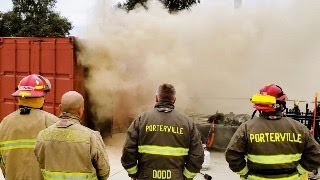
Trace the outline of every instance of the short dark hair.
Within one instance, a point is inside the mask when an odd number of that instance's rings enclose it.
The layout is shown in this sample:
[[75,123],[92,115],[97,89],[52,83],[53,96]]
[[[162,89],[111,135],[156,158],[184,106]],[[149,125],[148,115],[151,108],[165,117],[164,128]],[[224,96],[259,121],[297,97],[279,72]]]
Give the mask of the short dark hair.
[[174,86],[171,84],[163,83],[165,84],[160,85],[158,89],[157,96],[158,94],[158,100],[162,102],[164,101],[168,101],[173,102],[175,100],[175,96],[176,92]]

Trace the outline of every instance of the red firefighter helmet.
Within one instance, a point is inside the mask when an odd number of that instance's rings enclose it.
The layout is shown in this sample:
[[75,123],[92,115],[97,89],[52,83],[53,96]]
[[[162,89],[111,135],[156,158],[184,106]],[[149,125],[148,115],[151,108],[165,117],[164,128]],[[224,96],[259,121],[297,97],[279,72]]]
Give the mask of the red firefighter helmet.
[[51,88],[51,84],[49,80],[41,75],[33,74],[25,77],[21,80],[18,86],[18,90],[12,94],[12,96],[17,97],[33,98],[38,97],[43,97],[45,96],[47,92],[49,92]]
[[260,89],[259,94],[255,95],[251,98],[251,100],[254,104],[254,108],[260,111],[271,112],[275,111],[284,110],[286,102],[285,102],[287,98],[286,94],[284,94],[281,87],[277,85],[273,84],[269,84]]

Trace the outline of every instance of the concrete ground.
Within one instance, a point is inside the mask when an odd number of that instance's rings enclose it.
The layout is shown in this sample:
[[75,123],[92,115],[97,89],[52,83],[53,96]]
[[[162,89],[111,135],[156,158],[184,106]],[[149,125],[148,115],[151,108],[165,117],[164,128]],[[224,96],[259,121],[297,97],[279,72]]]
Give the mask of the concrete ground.
[[[122,152],[122,147],[124,143],[125,139],[125,133],[118,133],[120,134],[115,134],[111,137],[105,138],[104,140],[106,145],[107,151],[109,158],[111,169],[109,180],[130,180],[130,179],[127,175],[127,173],[123,168],[120,161],[121,156]],[[240,179],[238,175],[230,171],[228,167],[227,162],[225,161],[223,153],[219,152],[211,152],[211,164],[208,170],[203,172],[208,174],[212,176],[214,180],[223,179],[233,180],[237,180]],[[204,179],[202,175],[198,174],[195,179],[196,180],[200,180]],[[0,169],[0,180],[4,180],[4,179]]]

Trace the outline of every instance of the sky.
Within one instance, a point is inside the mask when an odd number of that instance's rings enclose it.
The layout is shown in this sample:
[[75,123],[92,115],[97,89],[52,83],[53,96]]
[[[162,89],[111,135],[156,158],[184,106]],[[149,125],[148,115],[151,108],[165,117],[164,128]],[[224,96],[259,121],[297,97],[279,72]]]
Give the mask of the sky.
[[[72,23],[74,27],[71,31],[70,35],[77,36],[84,33],[88,31],[88,25],[92,14],[94,14],[95,9],[94,11],[95,6],[98,2],[105,1],[103,0],[57,0],[56,9],[56,11],[60,12],[62,16],[67,17]],[[10,0],[0,0],[0,11],[4,12],[8,11],[12,9],[12,1]],[[233,0],[202,0],[201,2],[202,4],[213,3],[219,4],[224,3],[229,3],[231,7],[232,5],[233,7]],[[243,6],[251,7],[255,7],[257,0],[243,0]],[[118,2],[122,2],[125,0],[110,0],[115,4]],[[283,0],[279,3],[288,4],[286,3],[290,0]],[[264,4],[268,5],[268,3]]]
[[[56,9],[56,11],[60,12],[62,16],[67,17],[72,23],[74,27],[71,32],[71,35],[79,35],[81,32],[86,31],[87,25],[92,13],[94,11],[93,9],[98,1],[104,1],[102,0],[57,0]],[[8,11],[12,9],[12,1],[10,0],[0,0],[0,11],[4,12]],[[115,3],[122,0],[112,0],[114,4]]]

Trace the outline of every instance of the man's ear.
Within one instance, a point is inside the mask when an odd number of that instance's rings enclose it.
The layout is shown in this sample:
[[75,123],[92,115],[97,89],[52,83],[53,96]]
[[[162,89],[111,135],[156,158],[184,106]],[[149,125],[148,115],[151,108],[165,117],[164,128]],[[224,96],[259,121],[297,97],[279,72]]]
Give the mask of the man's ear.
[[155,99],[156,97],[156,102],[160,102],[159,101],[157,94],[156,96]]
[[78,113],[79,117],[81,118],[83,114],[84,110],[84,105],[83,105],[79,108]]
[[59,106],[60,113],[62,113],[61,103]]
[[176,101],[176,97],[175,97],[172,103],[174,104]]

